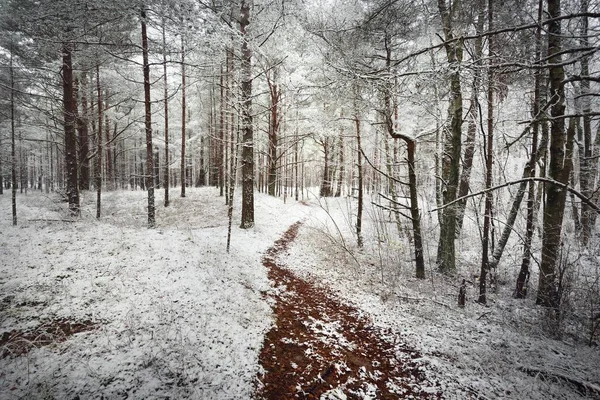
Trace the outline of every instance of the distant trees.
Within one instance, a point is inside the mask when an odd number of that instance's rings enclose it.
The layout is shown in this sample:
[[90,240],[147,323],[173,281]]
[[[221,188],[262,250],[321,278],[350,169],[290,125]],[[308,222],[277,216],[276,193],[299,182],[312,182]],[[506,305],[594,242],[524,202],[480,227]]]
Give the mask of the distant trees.
[[[578,237],[584,253],[595,244],[598,195],[598,156],[600,149],[597,114],[597,12],[587,0],[495,3],[491,0],[475,1],[436,0],[431,2],[339,0],[307,6],[297,2],[266,3],[258,0],[203,2],[168,0],[137,2],[131,10],[117,2],[33,1],[10,0],[2,3],[2,58],[9,67],[2,70],[2,169],[10,168],[12,193],[31,187],[62,190],[73,217],[80,212],[79,190],[96,190],[98,219],[103,191],[121,188],[148,190],[148,226],[156,225],[155,204],[160,180],[164,187],[164,206],[170,205],[169,188],[180,185],[182,198],[191,185],[215,186],[234,216],[234,187],[241,186],[240,228],[254,227],[254,193],[256,189],[286,199],[293,191],[298,201],[310,192],[325,197],[346,197],[358,248],[369,249],[369,220],[393,227],[394,238],[385,231],[379,239],[410,250],[418,279],[435,272],[449,275],[477,274],[481,303],[487,301],[490,280],[510,249],[519,248],[521,269],[515,273],[515,298],[526,297],[529,278],[539,271],[531,266],[541,253],[537,299],[542,306],[557,308],[560,302],[560,278],[556,265],[567,265],[561,250],[566,240]],[[477,238],[477,262],[461,263],[465,238]],[[427,241],[437,241],[437,253],[427,256]],[[25,88],[10,79],[28,74]]]

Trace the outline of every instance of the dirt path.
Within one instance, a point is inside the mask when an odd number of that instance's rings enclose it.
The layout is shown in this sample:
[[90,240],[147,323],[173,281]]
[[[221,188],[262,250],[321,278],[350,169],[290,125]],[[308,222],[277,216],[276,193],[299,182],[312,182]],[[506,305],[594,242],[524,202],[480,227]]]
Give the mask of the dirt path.
[[263,258],[263,263],[268,269],[269,278],[275,282],[276,293],[273,297],[275,301],[276,326],[268,333],[259,360],[265,372],[260,376],[257,391],[259,398],[272,399],[390,399],[407,398],[430,399],[441,398],[441,391],[425,378],[420,368],[420,354],[397,342],[397,336],[374,327],[359,310],[339,302],[326,290],[301,279],[282,267],[279,260],[296,236],[301,223],[296,223],[268,250]]

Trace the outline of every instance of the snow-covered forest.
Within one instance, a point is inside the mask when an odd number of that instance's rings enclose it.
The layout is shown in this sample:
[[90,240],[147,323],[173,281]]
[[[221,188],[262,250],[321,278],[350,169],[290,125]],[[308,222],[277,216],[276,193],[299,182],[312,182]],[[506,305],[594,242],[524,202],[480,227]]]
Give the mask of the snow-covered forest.
[[597,220],[600,209],[600,3],[596,0],[207,0],[0,0],[0,399],[170,398],[179,399],[393,399],[397,398],[550,399],[600,398],[600,236]]

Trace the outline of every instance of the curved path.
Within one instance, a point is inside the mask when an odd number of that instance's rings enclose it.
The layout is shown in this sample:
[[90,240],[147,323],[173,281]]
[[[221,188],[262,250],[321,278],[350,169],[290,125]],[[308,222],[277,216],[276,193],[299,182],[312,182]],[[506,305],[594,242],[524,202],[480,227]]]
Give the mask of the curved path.
[[383,331],[375,326],[357,309],[342,303],[326,290],[297,277],[283,267],[280,259],[296,236],[301,223],[299,222],[290,227],[283,235],[265,254],[263,262],[276,289],[274,294],[276,323],[266,337],[259,359],[265,373],[258,377],[257,393],[259,398],[272,399],[395,399],[402,398],[433,399],[442,398],[440,389],[425,378],[419,352],[406,348],[393,333]]

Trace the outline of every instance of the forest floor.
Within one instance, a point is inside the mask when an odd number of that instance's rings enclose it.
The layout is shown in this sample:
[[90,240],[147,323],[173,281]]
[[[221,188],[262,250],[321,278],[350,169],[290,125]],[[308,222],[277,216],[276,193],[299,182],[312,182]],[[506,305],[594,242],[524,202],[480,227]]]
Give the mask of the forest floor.
[[392,333],[375,327],[360,310],[342,303],[324,288],[320,288],[296,276],[280,264],[288,247],[295,238],[301,223],[293,224],[264,256],[263,263],[268,270],[268,276],[274,282],[276,303],[274,308],[275,326],[267,333],[259,361],[264,370],[258,388],[259,396],[270,400],[299,398],[308,399],[358,399],[371,398],[388,399],[409,398],[430,399],[441,398],[441,394],[422,372],[421,356],[418,351],[407,347],[408,343],[398,343]]
[[469,300],[466,308],[456,307],[456,281],[477,269],[471,257],[476,237],[472,235],[458,242],[459,276],[450,279],[434,272],[430,249],[435,245],[434,227],[425,225],[428,280],[414,280],[409,241],[391,234],[382,241],[380,229],[393,230],[393,221],[379,223],[373,207],[365,210],[364,249],[353,244],[352,199],[341,198],[324,201],[313,197],[298,202],[256,194],[256,227],[245,230],[238,228],[239,212],[236,199],[231,252],[226,252],[227,206],[214,188],[190,189],[186,198],[174,197],[169,208],[157,207],[157,228],[147,230],[144,191],[115,191],[104,194],[102,219],[95,220],[94,193],[82,193],[82,217],[72,220],[58,196],[34,192],[18,195],[19,226],[11,225],[10,195],[0,196],[0,399],[86,399],[90,398],[179,399],[276,399],[299,398],[344,399],[410,398],[561,399],[598,398],[576,382],[599,386],[600,351],[570,337],[551,338],[540,323],[544,316],[531,299],[516,301],[509,295],[510,287],[500,285],[497,293],[490,293],[488,307],[472,302],[475,286],[468,286]]

